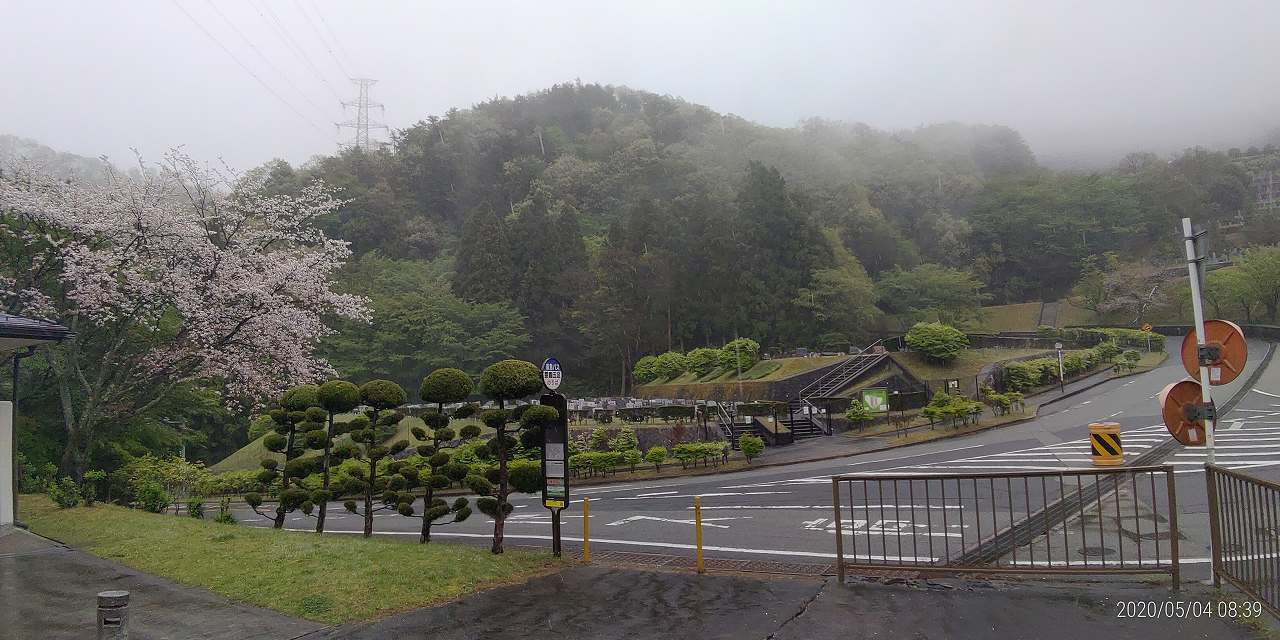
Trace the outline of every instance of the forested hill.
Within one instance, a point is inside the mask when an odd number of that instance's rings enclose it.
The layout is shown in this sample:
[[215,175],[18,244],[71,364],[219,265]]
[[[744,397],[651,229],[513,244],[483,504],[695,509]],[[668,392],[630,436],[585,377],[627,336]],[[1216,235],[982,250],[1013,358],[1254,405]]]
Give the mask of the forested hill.
[[1250,212],[1249,174],[1223,154],[1194,149],[1171,161],[1135,153],[1113,171],[1085,176],[1041,169],[1019,134],[1007,127],[950,123],[897,132],[814,119],[787,129],[762,126],[682,100],[621,87],[565,83],[534,94],[493,100],[428,119],[396,133],[389,147],[374,153],[351,151],[294,168],[279,160],[265,166],[272,189],[288,191],[316,176],[341,189],[351,203],[326,225],[333,234],[351,241],[358,257],[347,276],[348,287],[372,297],[377,318],[370,327],[346,327],[325,349],[346,376],[388,376],[410,384],[433,367],[451,365],[473,371],[501,356],[561,357],[572,381],[600,391],[622,391],[633,362],[642,354],[720,344],[738,335],[754,338],[769,348],[861,344],[886,312],[904,317],[980,303],[1058,298],[1070,290],[1089,256],[1110,251],[1155,259],[1177,250],[1171,231],[1178,216],[1227,217]]

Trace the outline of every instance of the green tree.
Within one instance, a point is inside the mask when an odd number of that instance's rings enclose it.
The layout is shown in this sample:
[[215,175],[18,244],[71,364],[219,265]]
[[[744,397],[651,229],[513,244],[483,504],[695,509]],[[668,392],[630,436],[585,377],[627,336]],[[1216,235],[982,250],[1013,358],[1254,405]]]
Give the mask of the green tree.
[[869,328],[881,315],[875,304],[875,286],[860,263],[843,245],[833,229],[826,232],[827,242],[835,259],[835,267],[816,269],[812,274],[810,285],[798,292],[797,305],[809,313],[819,324],[814,328],[849,336],[866,337]]
[[706,348],[697,348],[686,354],[686,359],[688,370],[696,374],[701,378],[709,374],[719,366],[720,358],[720,352],[718,349]]
[[498,493],[496,499],[486,498],[477,501],[477,506],[486,514],[494,519],[494,532],[491,550],[495,554],[503,553],[503,532],[505,519],[512,509],[508,499],[511,478],[508,466],[509,452],[516,443],[511,434],[517,433],[524,425],[517,423],[512,427],[511,415],[505,410],[506,402],[527,397],[536,393],[542,389],[541,373],[538,367],[529,362],[517,360],[504,360],[489,366],[482,373],[480,379],[480,392],[498,404],[499,409],[487,412],[483,419],[486,425],[496,430],[491,445],[499,464],[498,475]]
[[940,322],[952,324],[975,318],[982,303],[990,297],[982,293],[983,285],[977,278],[967,272],[934,264],[924,264],[909,270],[897,269],[884,274],[876,286],[878,303],[888,313],[897,315],[902,322],[917,322],[933,316]]
[[465,300],[472,302],[490,302],[511,300],[511,283],[515,280],[516,268],[513,262],[511,234],[504,220],[488,206],[480,206],[470,211],[465,220],[457,249],[458,260],[452,286],[453,292]]
[[257,510],[262,503],[262,495],[268,493],[268,487],[278,479],[281,485],[276,510],[273,516],[273,528],[279,529],[283,527],[286,513],[301,507],[310,497],[306,490],[291,488],[291,479],[307,476],[297,459],[304,451],[303,442],[297,440],[297,436],[310,430],[314,423],[308,419],[307,410],[318,405],[318,387],[309,383],[291,388],[282,395],[280,400],[281,408],[270,411],[275,433],[267,435],[262,444],[269,451],[283,455],[283,467],[280,460],[269,458],[261,461],[262,470],[259,474],[260,491],[245,494],[246,503],[260,515],[267,516]]
[[850,404],[845,413],[846,419],[858,426],[859,430],[861,431],[865,423],[871,420],[874,416],[871,410],[865,403],[858,399],[854,399]]
[[638,383],[647,383],[659,378],[659,371],[657,365],[658,359],[656,356],[648,355],[639,359],[635,364],[632,372],[634,380]]
[[962,332],[948,325],[940,323],[916,323],[907,333],[905,337],[906,344],[912,349],[921,352],[929,359],[937,362],[948,363],[953,361],[968,347],[969,343],[967,336]]
[[316,527],[316,533],[323,533],[326,519],[328,503],[332,498],[330,470],[333,440],[336,434],[334,416],[354,410],[361,402],[360,389],[352,383],[340,380],[331,380],[321,384],[317,391],[317,402],[326,411],[327,425],[325,431],[313,437],[312,432],[308,432],[308,447],[314,449],[322,449],[322,488],[312,494],[311,501],[319,506]]
[[1260,290],[1253,285],[1249,276],[1243,269],[1233,267],[1211,271],[1206,274],[1203,295],[1210,308],[1212,315],[1217,318],[1232,318],[1251,325],[1254,320],[1255,310],[1258,305],[1255,295]]
[[1252,249],[1246,252],[1240,268],[1247,280],[1247,290],[1251,295],[1265,310],[1267,321],[1273,323],[1277,321],[1277,315],[1280,310],[1280,247],[1272,246]]
[[343,493],[352,494],[364,493],[363,509],[359,509],[355,501],[348,500],[343,504],[347,511],[363,517],[364,523],[363,534],[365,538],[372,535],[374,514],[378,511],[394,508],[399,505],[388,505],[384,499],[382,506],[375,507],[374,495],[382,495],[387,488],[387,479],[379,475],[379,463],[383,458],[400,452],[408,447],[408,440],[398,440],[388,447],[382,444],[383,439],[377,436],[381,427],[393,431],[404,416],[394,409],[405,403],[408,397],[399,385],[389,380],[373,380],[360,387],[361,404],[366,407],[365,415],[356,418],[349,422],[351,443],[335,449],[334,453],[340,457],[358,460],[367,465],[367,472],[363,472],[363,477],[348,476]]
[[654,367],[659,379],[670,379],[678,376],[688,370],[689,365],[686,356],[679,352],[669,351],[657,357]]
[[645,461],[654,465],[655,472],[661,472],[661,466],[667,458],[668,452],[666,448],[661,446],[653,446],[645,454]]
[[755,365],[759,360],[760,343],[748,338],[737,338],[724,345],[720,350],[720,367],[725,370],[736,373],[745,372]]
[[757,457],[764,451],[764,442],[761,437],[753,435],[743,435],[739,437],[739,447],[743,452],[748,462]]

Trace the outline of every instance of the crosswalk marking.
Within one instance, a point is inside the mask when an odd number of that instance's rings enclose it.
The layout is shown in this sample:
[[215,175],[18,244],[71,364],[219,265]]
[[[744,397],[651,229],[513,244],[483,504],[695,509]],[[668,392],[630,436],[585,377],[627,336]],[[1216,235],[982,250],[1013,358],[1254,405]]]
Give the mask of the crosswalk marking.
[[[1091,450],[1088,437],[1077,440],[1050,444],[1026,449],[960,458],[954,460],[896,467],[879,472],[885,474],[900,474],[904,472],[935,473],[985,471],[1054,471],[1092,466]],[[1233,422],[1231,429],[1221,429],[1216,434],[1215,456],[1218,463],[1230,469],[1241,469],[1280,465],[1280,428],[1268,423],[1255,422],[1251,416]],[[1131,458],[1168,440],[1167,429],[1161,424],[1124,430],[1120,439]],[[1173,455],[1169,463],[1178,468],[1176,473],[1197,473],[1203,469],[1183,467],[1203,467],[1206,456],[1204,448],[1184,448]],[[1266,414],[1280,413],[1272,410]]]

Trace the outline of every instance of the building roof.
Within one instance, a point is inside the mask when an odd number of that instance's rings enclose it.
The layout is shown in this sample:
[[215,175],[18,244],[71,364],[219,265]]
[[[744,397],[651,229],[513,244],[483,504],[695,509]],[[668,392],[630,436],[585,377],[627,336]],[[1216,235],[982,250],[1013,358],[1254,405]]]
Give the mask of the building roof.
[[0,313],[0,352],[9,351],[22,347],[60,341],[72,336],[73,332],[65,326],[50,322]]

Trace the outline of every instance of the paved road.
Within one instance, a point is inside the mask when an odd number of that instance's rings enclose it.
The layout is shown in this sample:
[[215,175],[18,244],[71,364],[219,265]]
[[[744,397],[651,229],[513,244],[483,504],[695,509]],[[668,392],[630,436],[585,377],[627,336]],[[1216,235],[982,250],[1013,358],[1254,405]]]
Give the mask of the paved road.
[[[583,488],[573,492],[572,508],[564,513],[566,544],[571,547],[581,540],[582,497],[590,497],[591,540],[594,548],[689,555],[694,543],[692,497],[702,496],[705,552],[712,557],[826,562],[834,558],[830,475],[852,473],[936,473],[1047,470],[1089,467],[1086,423],[1104,419],[1119,422],[1130,458],[1168,438],[1160,424],[1155,396],[1163,386],[1185,375],[1173,358],[1154,371],[1100,386],[1045,409],[1035,421],[962,437],[847,458],[712,476]],[[943,520],[956,499],[969,500],[972,495],[898,498],[891,504],[926,503],[907,514],[876,511],[855,522],[865,543],[878,534],[919,529],[914,549],[860,548],[855,553],[937,558],[938,552],[918,551],[932,542],[947,545],[971,541],[976,530],[986,535],[1038,508],[1038,502],[1027,498],[1023,486],[994,487],[1001,508],[996,522]],[[1280,367],[1272,367],[1234,412],[1225,418],[1218,442],[1218,461],[1231,467],[1280,474]],[[1182,555],[1200,562],[1207,554],[1207,527],[1194,520],[1204,514],[1202,451],[1179,450],[1170,461],[1176,468],[1181,511],[1191,516],[1182,523],[1188,538]],[[550,518],[535,496],[516,496],[505,534],[512,544],[549,545]],[[465,523],[435,528],[433,537],[483,541],[491,536],[492,521],[478,514]],[[419,521],[388,512],[376,517],[377,534],[415,539]],[[359,533],[360,518],[343,513],[339,504],[330,506],[330,530],[336,533]],[[1220,403],[1237,390],[1248,375],[1248,370],[1235,384],[1217,388]],[[295,514],[285,526],[310,531],[313,520]],[[236,515],[252,526],[270,526],[265,520],[247,511]],[[1251,342],[1251,367],[1256,365],[1267,346]]]

